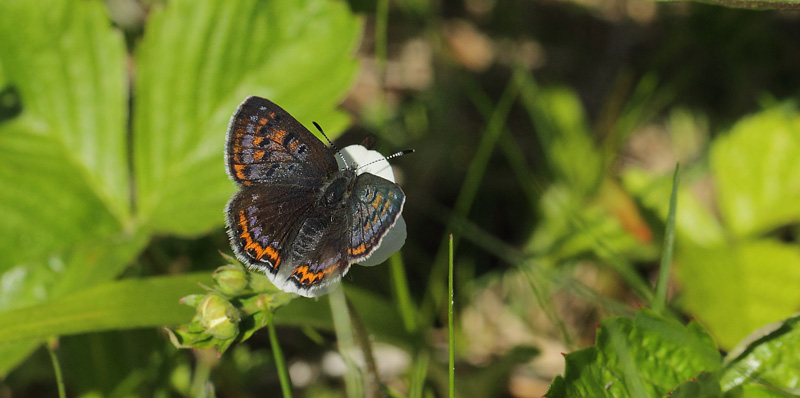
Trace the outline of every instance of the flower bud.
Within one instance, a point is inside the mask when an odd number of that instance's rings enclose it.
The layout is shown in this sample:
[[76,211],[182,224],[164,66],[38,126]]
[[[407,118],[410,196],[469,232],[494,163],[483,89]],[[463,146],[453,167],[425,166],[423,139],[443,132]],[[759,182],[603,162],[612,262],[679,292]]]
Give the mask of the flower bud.
[[212,336],[219,339],[232,339],[238,335],[238,324],[240,320],[240,313],[226,298],[219,294],[215,293],[208,293],[197,307],[197,315],[201,326]]
[[231,265],[226,265],[218,268],[213,272],[212,276],[218,286],[218,290],[227,295],[236,295],[247,287],[248,279],[248,273],[241,266]]

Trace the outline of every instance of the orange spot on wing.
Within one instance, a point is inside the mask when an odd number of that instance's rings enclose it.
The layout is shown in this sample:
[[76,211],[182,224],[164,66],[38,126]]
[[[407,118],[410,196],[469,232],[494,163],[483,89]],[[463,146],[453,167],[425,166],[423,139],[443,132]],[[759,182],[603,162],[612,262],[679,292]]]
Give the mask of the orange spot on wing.
[[367,251],[366,245],[362,243],[358,247],[354,248],[349,248],[348,250],[348,254],[355,256],[357,256],[362,254]]
[[274,130],[270,135],[270,139],[275,142],[283,146],[282,142],[286,134],[287,134],[285,130]]
[[253,138],[253,142],[252,140],[254,146],[258,146],[263,141],[263,137],[262,136],[258,136]]
[[303,266],[299,267],[293,272],[293,275],[297,275],[300,285],[310,285],[315,283],[323,278],[327,274],[332,273],[335,268],[331,267],[315,273],[313,272],[309,272],[309,268],[308,264]]
[[235,171],[236,177],[242,180],[246,180],[247,179],[245,175],[244,174],[245,165],[241,164],[236,164],[233,166]]
[[266,255],[272,262],[272,268],[277,268],[281,260],[276,250],[269,246],[263,247],[257,242],[253,240],[247,224],[247,220],[244,214],[244,211],[240,211],[238,224],[242,231],[239,236],[245,241],[244,249],[245,251],[252,250],[255,254],[255,259],[259,260]]
[[265,151],[257,151],[253,154],[253,158],[256,160],[261,160],[265,154]]
[[372,201],[371,205],[372,207],[377,209],[384,200],[383,199],[383,195],[379,193],[376,193],[375,199]]
[[386,200],[388,201],[385,201],[382,210],[381,208],[380,216],[383,217],[389,209],[390,201]]

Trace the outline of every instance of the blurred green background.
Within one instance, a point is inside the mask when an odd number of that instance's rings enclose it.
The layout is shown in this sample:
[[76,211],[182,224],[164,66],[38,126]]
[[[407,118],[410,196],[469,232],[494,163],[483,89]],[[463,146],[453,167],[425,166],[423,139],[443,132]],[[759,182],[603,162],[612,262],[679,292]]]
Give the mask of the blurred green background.
[[[669,300],[671,318],[698,321],[725,353],[755,330],[800,310],[800,112],[800,14],[792,11],[755,11],[692,3],[637,0],[468,0],[456,1],[200,0],[0,0],[0,397],[56,396],[56,383],[45,342],[56,349],[69,396],[279,396],[280,386],[266,330],[218,357],[212,352],[175,349],[160,327],[189,322],[194,311],[177,300],[200,289],[231,252],[223,226],[223,207],[235,188],[225,175],[222,151],[228,119],[242,98],[254,94],[273,100],[307,126],[316,120],[340,148],[372,137],[382,154],[413,147],[417,153],[391,161],[408,200],[403,215],[409,228],[406,246],[385,265],[353,268],[343,281],[370,335],[381,379],[393,396],[447,396],[447,235],[455,234],[456,388],[460,397],[540,397],[565,366],[562,354],[594,344],[597,324],[611,316],[630,316],[653,301],[675,166],[682,165]],[[345,397],[342,363],[325,298],[317,300],[297,299],[276,312],[277,332],[297,397]]]

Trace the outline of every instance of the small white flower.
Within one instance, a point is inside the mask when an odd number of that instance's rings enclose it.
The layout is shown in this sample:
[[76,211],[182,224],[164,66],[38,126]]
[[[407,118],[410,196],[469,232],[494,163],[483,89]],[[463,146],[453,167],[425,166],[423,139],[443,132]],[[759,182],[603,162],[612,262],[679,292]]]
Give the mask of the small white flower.
[[[381,177],[392,182],[396,182],[394,176],[391,166],[384,156],[378,152],[373,150],[369,150],[361,145],[351,145],[340,150],[348,165],[353,168],[354,164],[357,169],[357,174],[368,173]],[[363,266],[372,266],[380,264],[384,262],[395,252],[399,250],[404,244],[407,236],[406,225],[401,213],[393,227],[389,229],[379,246],[367,259],[362,260],[359,264]],[[340,167],[345,167],[341,159],[337,155],[336,160]],[[366,165],[372,163],[367,166],[362,168],[358,168],[361,165]]]

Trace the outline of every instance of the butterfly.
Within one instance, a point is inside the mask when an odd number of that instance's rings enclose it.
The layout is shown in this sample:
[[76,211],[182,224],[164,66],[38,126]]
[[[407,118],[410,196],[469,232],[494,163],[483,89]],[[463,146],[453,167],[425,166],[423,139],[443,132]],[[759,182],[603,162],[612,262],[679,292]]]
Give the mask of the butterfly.
[[269,100],[252,95],[243,101],[232,116],[227,132],[225,158],[228,175],[239,187],[226,206],[225,212],[227,229],[231,245],[238,259],[250,268],[265,273],[275,286],[286,292],[294,292],[306,297],[315,297],[325,294],[337,285],[352,264],[369,258],[398,219],[405,203],[405,193],[393,182],[369,173],[358,173],[356,165],[340,168],[337,164],[334,149],[327,146],[287,112]]

